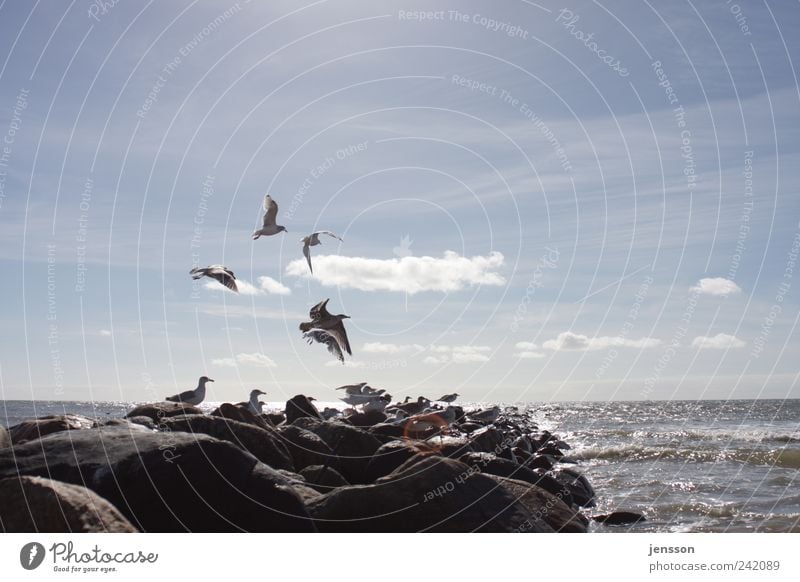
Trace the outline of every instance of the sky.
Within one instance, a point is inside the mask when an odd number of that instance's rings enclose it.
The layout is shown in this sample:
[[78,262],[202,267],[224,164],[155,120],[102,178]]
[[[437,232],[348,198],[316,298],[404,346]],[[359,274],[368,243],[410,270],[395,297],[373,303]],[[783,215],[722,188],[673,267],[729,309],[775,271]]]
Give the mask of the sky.
[[[463,401],[637,400],[800,397],[797,360],[800,277],[800,86],[798,82],[800,8],[796,2],[628,2],[324,1],[28,2],[5,0],[0,5],[0,264],[3,275],[0,347],[0,399],[152,401],[194,386],[201,374],[214,378],[207,399],[240,401],[255,387],[277,402],[299,393],[334,401],[336,386],[365,381],[399,398],[459,392]],[[320,345],[308,345],[297,328],[311,306],[328,297],[330,312],[344,314],[353,354],[342,366]],[[252,240],[266,192],[279,203],[278,222],[289,232]],[[222,263],[237,273],[239,295],[210,280],[192,281],[190,268]],[[341,235],[312,249],[313,277],[305,264],[300,238],[318,229]]]

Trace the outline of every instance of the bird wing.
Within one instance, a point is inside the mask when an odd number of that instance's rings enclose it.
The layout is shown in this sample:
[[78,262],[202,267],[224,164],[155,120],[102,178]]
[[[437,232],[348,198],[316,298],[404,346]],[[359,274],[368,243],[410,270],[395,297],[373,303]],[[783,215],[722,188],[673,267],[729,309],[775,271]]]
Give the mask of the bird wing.
[[225,267],[220,265],[215,265],[210,267],[207,274],[231,290],[238,293],[238,289],[235,276],[233,272]]
[[329,298],[312,307],[310,311],[309,310],[309,315],[313,321],[317,321],[321,319],[326,318],[330,316],[326,308]]
[[312,236],[314,236],[318,237],[320,234],[324,234],[341,241],[343,240],[337,235],[331,231],[323,230],[321,231],[317,231],[312,234]]
[[309,343],[314,342],[325,344],[330,354],[336,357],[340,361],[344,364],[344,357],[336,337],[327,331],[319,328],[314,328],[304,333],[303,337],[309,340]]
[[188,390],[176,395],[171,396],[166,398],[166,400],[176,402],[180,402],[187,399],[192,398],[195,394],[195,390]]
[[341,320],[338,324],[328,330],[330,335],[334,336],[336,340],[340,347],[345,350],[348,354],[352,355],[351,348],[347,336],[345,328]]
[[264,201],[263,206],[265,213],[263,219],[263,227],[276,226],[276,220],[278,211],[278,207],[277,203],[273,200],[269,194],[266,194]]
[[311,272],[313,275],[313,270],[311,261],[310,252],[310,247],[308,243],[306,243],[303,248],[303,253],[307,260],[308,265]]
[[193,279],[199,279],[203,277],[206,273],[206,269],[201,267],[195,267],[190,270],[190,274],[191,274]]

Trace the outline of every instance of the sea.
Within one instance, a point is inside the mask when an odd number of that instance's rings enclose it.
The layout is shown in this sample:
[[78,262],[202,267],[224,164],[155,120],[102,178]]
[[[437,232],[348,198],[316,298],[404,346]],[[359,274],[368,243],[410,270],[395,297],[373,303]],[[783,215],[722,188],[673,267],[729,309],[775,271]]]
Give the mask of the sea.
[[[565,452],[592,484],[597,494],[597,506],[587,511],[593,515],[622,510],[640,512],[647,520],[632,526],[607,526],[592,522],[594,532],[800,532],[800,399],[774,400],[501,403],[527,409],[540,428],[554,432],[572,447]],[[47,414],[73,413],[104,419],[121,417],[137,403],[118,402],[0,401],[0,423],[6,426]],[[219,403],[205,402],[200,408],[212,409]],[[267,408],[282,409],[282,403],[268,403]]]

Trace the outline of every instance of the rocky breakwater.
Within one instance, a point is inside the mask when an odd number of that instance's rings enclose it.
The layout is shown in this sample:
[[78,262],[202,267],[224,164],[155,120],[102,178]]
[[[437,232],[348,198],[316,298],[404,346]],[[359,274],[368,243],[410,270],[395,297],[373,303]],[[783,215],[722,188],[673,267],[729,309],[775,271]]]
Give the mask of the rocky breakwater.
[[[105,421],[48,418],[44,424],[33,421],[0,432],[0,491],[14,492],[0,498],[0,531],[190,531],[213,532],[246,531],[279,532],[586,532],[589,524],[584,508],[594,505],[594,491],[564,452],[570,447],[555,435],[538,429],[527,409],[506,408],[488,421],[459,407],[448,407],[445,415],[428,412],[390,422],[385,415],[338,416],[325,421],[309,398],[299,395],[288,402],[283,416],[244,414],[228,404],[208,415],[192,407],[157,402],[132,409],[127,418]],[[41,504],[21,516],[16,498],[40,490]]]

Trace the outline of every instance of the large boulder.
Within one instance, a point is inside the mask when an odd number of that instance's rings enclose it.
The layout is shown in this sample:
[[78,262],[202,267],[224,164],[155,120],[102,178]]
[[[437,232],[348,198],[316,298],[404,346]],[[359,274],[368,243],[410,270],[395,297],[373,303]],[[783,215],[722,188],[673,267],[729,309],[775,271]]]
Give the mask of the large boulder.
[[70,483],[84,485],[112,503],[140,530],[156,532],[192,531],[208,532],[255,531],[308,531],[312,529],[304,505],[286,478],[235,445],[206,435],[179,432],[141,433],[121,429],[103,428],[50,435],[35,442],[0,450],[0,478],[21,475],[42,476]]
[[314,432],[330,447],[336,460],[335,467],[350,483],[367,483],[365,471],[373,455],[378,449],[382,443],[366,431],[335,421],[322,421],[305,417],[294,420],[293,425]]
[[436,449],[432,446],[428,445],[423,442],[407,440],[395,440],[384,444],[376,450],[369,462],[366,469],[365,478],[366,482],[373,482],[380,478],[390,474],[394,471],[410,458],[418,454],[429,455],[436,454]]
[[99,533],[134,532],[138,531],[112,504],[87,488],[39,477],[23,476],[0,479],[0,531],[19,533]]
[[286,425],[276,428],[279,435],[283,440],[292,459],[295,469],[299,471],[310,465],[338,465],[337,461],[330,447],[318,436],[314,433],[294,425]]
[[141,416],[149,417],[156,425],[164,418],[180,415],[192,415],[201,414],[204,412],[197,407],[184,403],[166,402],[149,403],[138,405],[126,414],[126,418],[131,418]]
[[320,531],[343,532],[473,532],[553,531],[543,520],[538,519],[506,490],[484,475],[472,473],[468,466],[452,459],[439,457],[427,457],[404,473],[395,473],[393,479],[374,485],[341,487],[308,503],[308,508]]
[[368,432],[380,440],[385,442],[404,437],[404,428],[402,424],[384,423],[380,423],[369,427]]
[[198,415],[190,415],[164,419],[161,424],[161,429],[165,431],[174,431],[205,434],[232,443],[254,455],[258,460],[276,469],[283,469],[292,471],[295,469],[291,456],[281,438],[275,431],[221,417]]
[[631,525],[647,520],[643,514],[637,512],[621,511],[615,511],[608,514],[592,516],[592,519],[597,522],[607,525]]
[[85,416],[70,414],[65,414],[63,415],[50,415],[24,421],[9,428],[8,432],[12,443],[16,445],[54,433],[64,431],[72,430],[91,429],[95,421]]
[[247,408],[229,403],[224,403],[210,413],[211,416],[224,418],[235,421],[251,425],[265,429],[269,429],[273,427],[272,423],[266,418],[260,415],[255,414]]
[[577,509],[573,509],[559,497],[550,493],[539,487],[524,481],[497,476],[490,476],[494,480],[510,493],[515,499],[525,505],[532,514],[538,519],[544,520],[554,531],[561,533],[586,533],[588,528],[588,519]]
[[322,493],[326,493],[336,488],[349,485],[342,475],[332,467],[321,465],[312,465],[303,469],[300,474],[309,486]]
[[583,507],[594,507],[596,504],[595,498],[596,494],[592,486],[586,477],[575,469],[569,468],[561,468],[549,473],[549,475],[568,488],[575,503]]
[[286,402],[285,413],[287,424],[291,424],[299,418],[309,418],[322,420],[322,416],[309,398],[303,395],[297,395]]
[[507,445],[506,440],[502,432],[493,426],[488,426],[470,433],[470,441],[472,448],[476,451],[497,454]]
[[357,427],[364,428],[372,427],[372,426],[383,423],[387,420],[387,416],[382,412],[375,410],[366,412],[353,414],[345,418],[349,424]]

